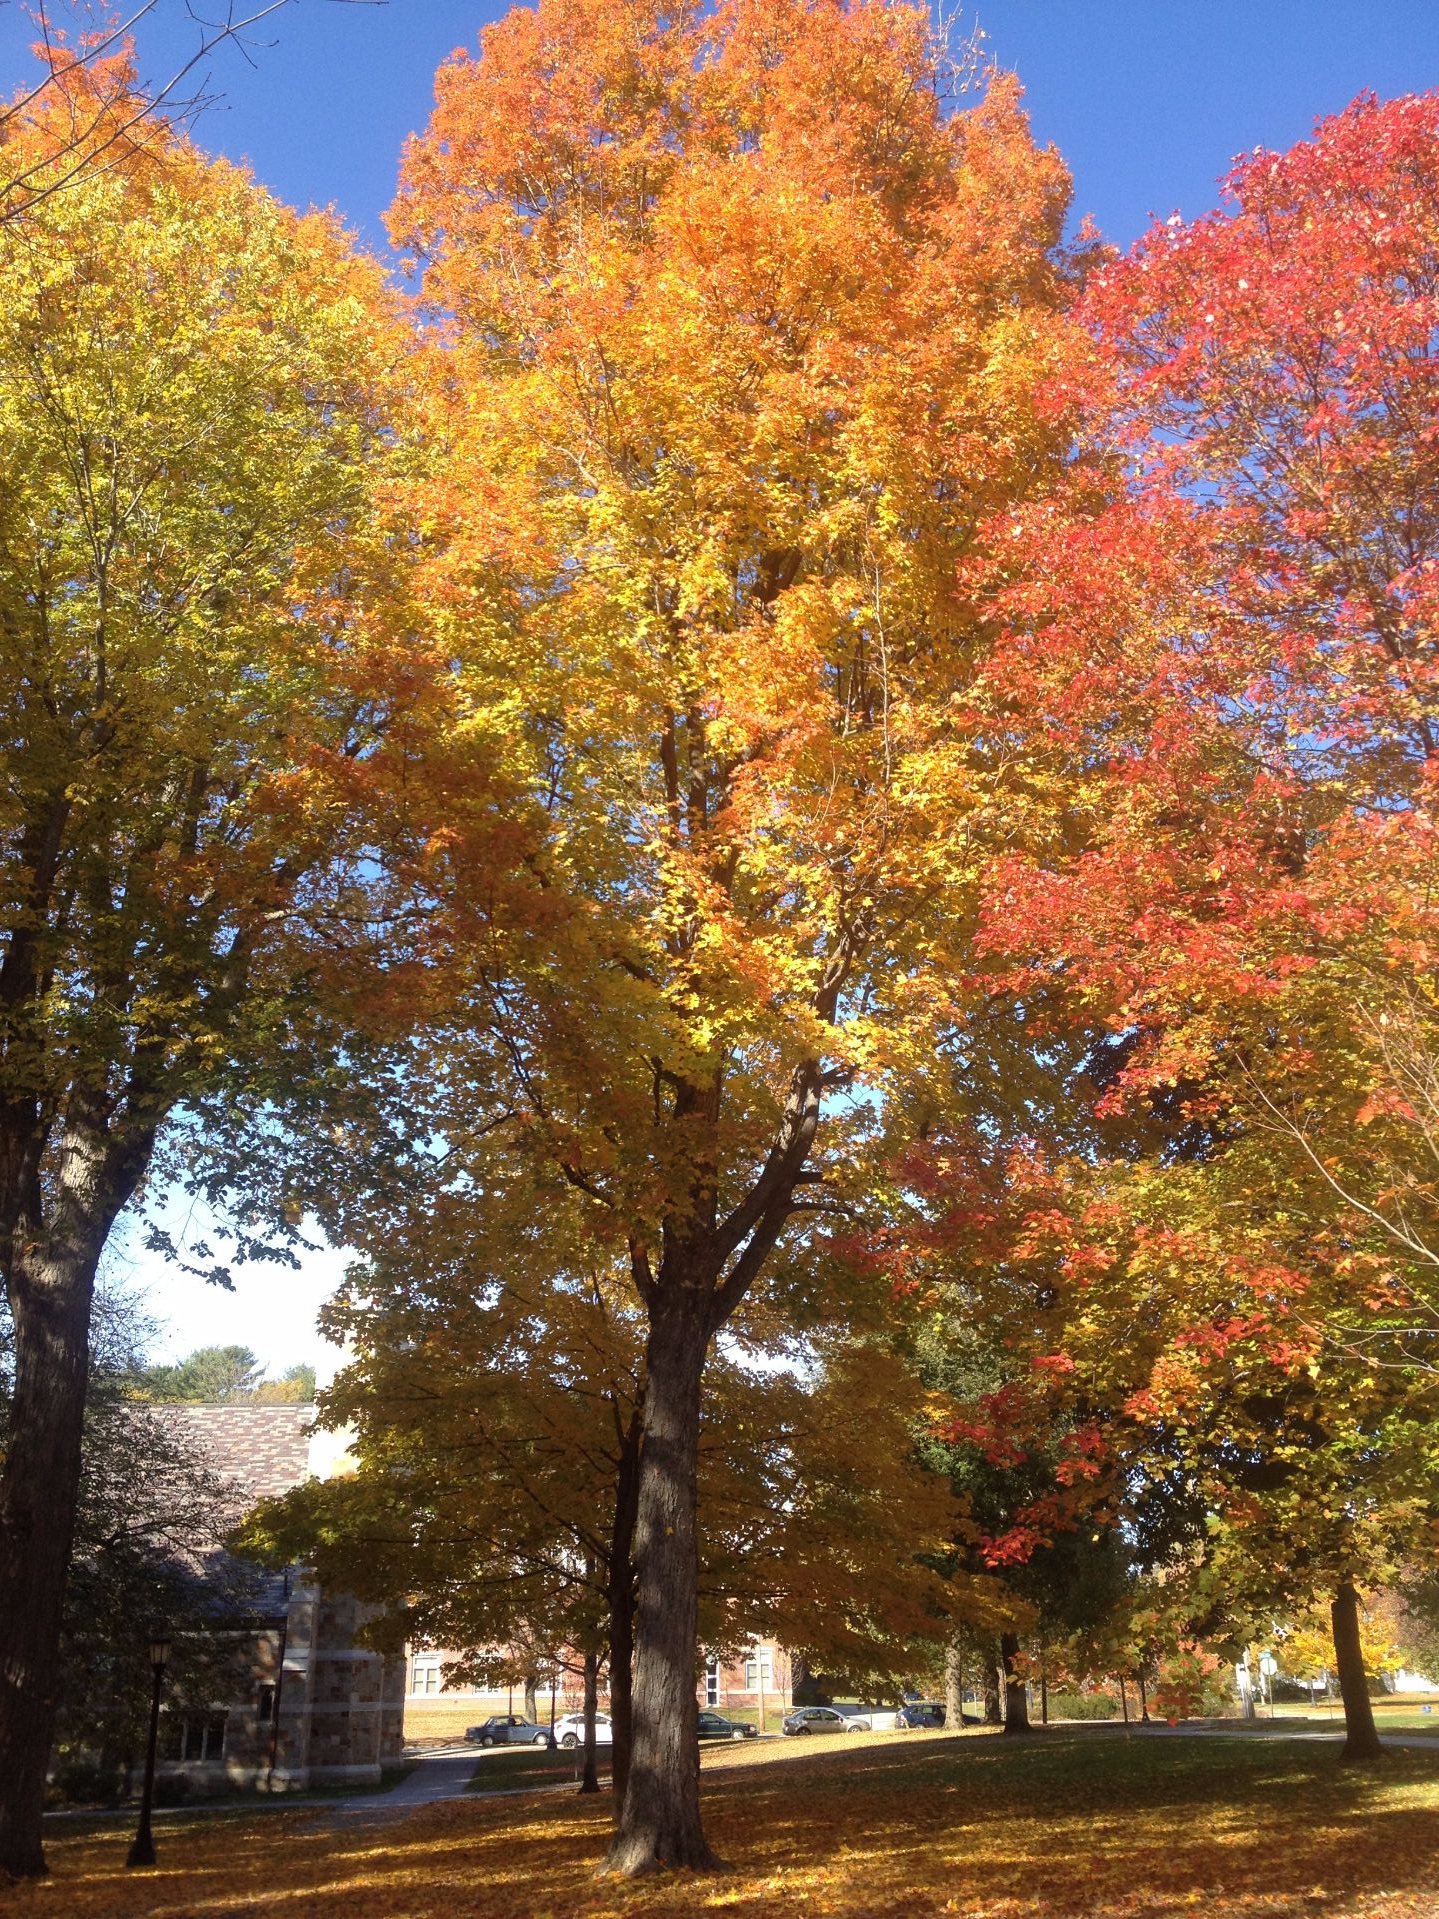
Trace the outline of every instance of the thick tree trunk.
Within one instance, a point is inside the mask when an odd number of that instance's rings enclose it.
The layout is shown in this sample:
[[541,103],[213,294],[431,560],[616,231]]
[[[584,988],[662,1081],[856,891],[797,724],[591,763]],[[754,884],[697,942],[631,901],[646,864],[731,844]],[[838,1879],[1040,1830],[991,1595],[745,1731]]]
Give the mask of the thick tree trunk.
[[944,1668],[945,1684],[945,1707],[946,1727],[951,1730],[961,1730],[963,1725],[964,1655],[961,1637],[957,1634],[946,1643]]
[[616,1483],[616,1503],[611,1535],[607,1585],[609,1624],[609,1677],[612,1732],[611,1783],[617,1821],[628,1781],[633,1717],[633,1642],[635,1599],[633,1548],[639,1478],[640,1422],[637,1413],[622,1436]]
[[524,1704],[524,1717],[528,1720],[538,1723],[539,1719],[538,1692],[538,1676],[534,1674],[527,1674],[523,1683]]
[[584,1765],[580,1791],[583,1795],[598,1793],[599,1785],[596,1758],[596,1738],[595,1723],[598,1704],[598,1678],[599,1656],[592,1650],[585,1654],[583,1665]]
[[1368,1763],[1381,1758],[1383,1750],[1377,1732],[1364,1666],[1360,1633],[1358,1595],[1352,1582],[1346,1579],[1339,1585],[1332,1602],[1331,1619],[1337,1669],[1345,1717],[1346,1737],[1341,1757],[1345,1763]]
[[1000,1641],[1005,1683],[1005,1712],[1004,1731],[1007,1736],[1025,1735],[1031,1732],[1026,1681],[1017,1673],[1016,1664],[1020,1648],[1017,1634],[1004,1633]]
[[629,1769],[617,1829],[603,1870],[628,1877],[663,1868],[708,1869],[719,1864],[705,1840],[700,1817],[695,1663],[698,1654],[696,1496],[701,1381],[709,1334],[703,1293],[672,1279],[654,1303],[646,1354],[646,1384],[634,1550],[637,1579],[634,1643],[633,1718]]
[[75,1523],[88,1369],[88,1340],[95,1273],[104,1234],[54,1236],[47,1247],[23,1249],[8,1274],[15,1340],[15,1373],[7,1450],[0,1478],[0,1876],[36,1876],[45,1873],[41,1821],[57,1694],[57,1668],[65,1590]]
[[983,1665],[983,1723],[988,1726],[998,1726],[1003,1723],[1000,1705],[1000,1697],[998,1685],[998,1667],[995,1657],[995,1652],[992,1648]]

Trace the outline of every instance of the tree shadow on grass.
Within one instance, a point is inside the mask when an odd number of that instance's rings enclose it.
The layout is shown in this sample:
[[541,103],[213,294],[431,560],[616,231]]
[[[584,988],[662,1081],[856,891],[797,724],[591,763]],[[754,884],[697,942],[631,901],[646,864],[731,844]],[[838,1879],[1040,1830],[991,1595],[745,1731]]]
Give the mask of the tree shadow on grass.
[[56,1845],[57,1882],[0,1895],[0,1919],[334,1919],[759,1919],[893,1919],[966,1914],[992,1919],[1161,1919],[1204,1912],[1236,1919],[1300,1919],[1300,1915],[1439,1914],[1439,1755],[1397,1753],[1372,1775],[1342,1770],[1332,1749],[1234,1740],[1097,1742],[1050,1736],[1020,1747],[997,1740],[829,1750],[771,1763],[706,1770],[704,1803],[711,1840],[735,1865],[724,1879],[679,1877],[629,1886],[593,1878],[609,1831],[609,1802],[563,1794],[526,1799],[446,1801],[379,1830],[335,1832],[296,1813],[167,1836],[156,1874],[126,1874],[123,1835]]

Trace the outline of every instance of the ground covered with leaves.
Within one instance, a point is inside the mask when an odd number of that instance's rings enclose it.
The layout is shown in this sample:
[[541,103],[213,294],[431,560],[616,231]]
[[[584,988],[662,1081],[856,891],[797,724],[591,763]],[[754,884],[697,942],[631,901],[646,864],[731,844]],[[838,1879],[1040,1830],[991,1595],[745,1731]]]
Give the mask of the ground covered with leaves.
[[312,1809],[178,1824],[159,1833],[160,1867],[153,1874],[126,1874],[127,1832],[51,1837],[52,1879],[0,1893],[3,1919],[217,1919],[229,1913],[291,1919],[641,1919],[777,1919],[778,1915],[838,1915],[845,1919],[962,1914],[978,1919],[1047,1919],[1051,1914],[1127,1919],[1217,1911],[1234,1919],[1298,1919],[1298,1915],[1439,1915],[1439,1754],[1394,1750],[1375,1772],[1344,1772],[1335,1746],[1240,1736],[1184,1738],[1077,1728],[1041,1734],[1021,1745],[978,1734],[853,1737],[826,1748],[773,1743],[705,1755],[706,1823],[732,1868],[725,1876],[616,1884],[592,1877],[608,1831],[609,1802],[566,1793],[450,1801],[389,1823],[349,1828]]

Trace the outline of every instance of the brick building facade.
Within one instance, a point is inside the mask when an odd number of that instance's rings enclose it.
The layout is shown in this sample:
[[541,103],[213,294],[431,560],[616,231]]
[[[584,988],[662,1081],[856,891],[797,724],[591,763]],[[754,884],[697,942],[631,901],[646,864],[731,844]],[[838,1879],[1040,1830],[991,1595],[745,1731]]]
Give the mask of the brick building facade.
[[[463,1738],[466,1728],[495,1713],[522,1712],[525,1706],[523,1685],[490,1687],[452,1686],[446,1681],[459,1656],[446,1650],[413,1648],[405,1661],[404,1734],[408,1744],[435,1745]],[[774,1729],[791,1704],[793,1678],[789,1655],[772,1641],[757,1642],[737,1661],[708,1660],[697,1686],[697,1702]],[[582,1709],[582,1690],[578,1673],[561,1673],[555,1689],[556,1716]],[[549,1723],[550,1693],[547,1679],[537,1690],[536,1709],[539,1724]],[[601,1686],[601,1709],[607,1708],[607,1695]]]

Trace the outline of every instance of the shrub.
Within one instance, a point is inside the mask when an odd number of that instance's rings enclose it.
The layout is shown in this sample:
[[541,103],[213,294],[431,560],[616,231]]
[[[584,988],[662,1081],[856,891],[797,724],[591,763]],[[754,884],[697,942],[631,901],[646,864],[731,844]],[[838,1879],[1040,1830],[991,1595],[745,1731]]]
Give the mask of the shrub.
[[1102,1690],[1089,1692],[1051,1691],[1048,1702],[1050,1718],[1081,1720],[1101,1720],[1119,1716],[1121,1710],[1118,1695]]

